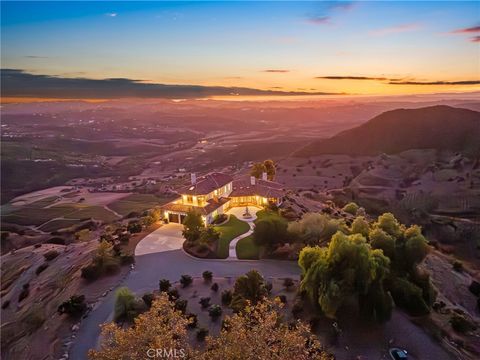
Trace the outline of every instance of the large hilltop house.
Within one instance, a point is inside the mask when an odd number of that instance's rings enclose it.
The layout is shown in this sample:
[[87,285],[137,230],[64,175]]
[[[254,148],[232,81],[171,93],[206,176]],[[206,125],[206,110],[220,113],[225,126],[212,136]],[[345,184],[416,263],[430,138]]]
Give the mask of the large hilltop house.
[[185,217],[189,211],[195,210],[201,213],[205,223],[210,224],[216,216],[224,213],[233,207],[254,206],[264,206],[270,204],[280,205],[284,194],[282,185],[272,181],[268,181],[265,172],[262,176],[262,179],[246,176],[234,179],[230,175],[214,172],[197,179],[195,174],[191,174],[191,184],[177,190],[179,198],[163,206],[164,216],[169,222],[182,223]]

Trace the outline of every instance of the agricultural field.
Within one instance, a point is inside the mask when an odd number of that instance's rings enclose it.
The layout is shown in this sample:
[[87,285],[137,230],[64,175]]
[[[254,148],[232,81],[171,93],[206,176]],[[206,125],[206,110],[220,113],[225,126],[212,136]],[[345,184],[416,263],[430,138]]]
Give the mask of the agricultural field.
[[164,204],[173,199],[171,198],[159,197],[155,195],[151,194],[132,194],[128,196],[109,204],[108,207],[110,209],[121,215],[126,216],[132,212],[142,212],[145,210],[153,208]]

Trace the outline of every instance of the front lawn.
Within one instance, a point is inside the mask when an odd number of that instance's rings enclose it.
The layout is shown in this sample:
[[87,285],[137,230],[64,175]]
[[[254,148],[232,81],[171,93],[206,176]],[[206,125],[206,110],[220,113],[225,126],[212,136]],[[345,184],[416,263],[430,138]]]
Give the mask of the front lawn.
[[238,242],[236,248],[237,257],[240,259],[253,260],[257,260],[259,259],[264,247],[258,245],[254,242],[253,235],[249,235]]
[[225,224],[213,227],[220,233],[220,239],[217,248],[217,256],[220,258],[227,258],[229,254],[229,245],[231,241],[238,236],[245,233],[250,229],[249,224],[245,222],[240,220],[236,217],[231,214],[229,220]]

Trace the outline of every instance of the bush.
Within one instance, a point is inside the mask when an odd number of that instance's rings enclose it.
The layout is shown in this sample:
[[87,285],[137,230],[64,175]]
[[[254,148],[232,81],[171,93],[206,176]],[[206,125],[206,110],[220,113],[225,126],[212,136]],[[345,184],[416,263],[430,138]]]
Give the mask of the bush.
[[232,300],[232,291],[230,290],[223,290],[221,294],[221,298],[222,304],[229,306],[230,304]]
[[280,301],[284,304],[288,303],[287,302],[287,299],[285,295],[279,295],[278,297]]
[[219,285],[217,283],[213,283],[215,284],[212,284],[211,289],[212,291],[217,292],[219,288]]
[[120,261],[121,265],[129,265],[135,263],[135,259],[133,255],[129,254],[121,254],[119,258],[120,258]]
[[127,229],[130,233],[140,233],[142,230],[142,225],[138,222],[133,221],[128,224]]
[[58,257],[59,253],[58,251],[54,250],[50,250],[43,255],[46,261],[50,261]]
[[102,274],[102,272],[101,267],[93,263],[91,264],[86,266],[81,269],[81,277],[89,281],[93,281],[99,278]]
[[209,307],[210,303],[210,297],[202,297],[199,302],[200,303],[202,308],[206,308]]
[[37,268],[35,272],[37,276],[38,275],[45,270],[49,266],[48,263],[44,263],[42,264],[38,267]]
[[473,322],[469,320],[464,316],[454,312],[451,316],[449,321],[453,329],[458,332],[463,334],[472,331],[476,330],[476,326]]
[[52,237],[45,243],[61,245],[65,245],[66,243],[65,239],[60,237]]
[[286,289],[289,290],[294,286],[294,282],[293,279],[289,278],[285,278],[283,284]]
[[142,299],[147,307],[148,308],[150,308],[152,304],[154,299],[155,299],[155,295],[152,293],[145,293],[142,297]]
[[453,270],[457,272],[463,272],[463,263],[461,261],[457,260],[455,260],[452,267],[453,267]]
[[225,214],[219,214],[213,219],[212,224],[217,225],[215,224],[220,224],[226,221],[228,216]]
[[359,207],[356,203],[352,202],[351,202],[347,204],[342,208],[343,211],[352,215],[356,215],[359,208]]
[[161,279],[159,282],[159,290],[162,292],[168,292],[171,286],[171,284],[169,280],[167,279]]
[[189,275],[182,275],[180,281],[180,282],[184,288],[192,284],[193,280],[191,276]]
[[126,287],[121,287],[116,291],[115,295],[116,297],[114,311],[114,320],[118,322],[118,321],[122,321],[126,320],[131,322],[137,314],[135,303],[135,295]]
[[185,300],[177,299],[174,304],[175,309],[182,312],[183,313],[185,313],[187,308],[188,302],[189,301]]
[[20,302],[24,300],[29,294],[29,290],[30,286],[27,282],[26,284],[24,284],[18,298],[18,302]]
[[202,274],[203,279],[206,281],[211,281],[213,276],[212,272],[210,271],[204,271]]
[[170,301],[176,301],[180,296],[178,290],[174,288],[174,289],[169,290],[167,293],[168,297],[169,297]]
[[57,310],[59,314],[66,314],[74,318],[78,318],[82,316],[87,309],[87,305],[85,302],[85,295],[73,295],[66,301],[61,304],[60,305]]
[[214,304],[216,305],[212,305],[209,309],[209,316],[213,319],[211,320],[216,320],[222,313],[222,308],[218,305]]
[[130,238],[130,234],[128,233],[122,233],[118,235],[118,239],[121,243],[126,244],[129,242]]
[[267,281],[265,285],[265,287],[268,293],[270,294],[272,290],[273,286],[272,282],[268,281]]
[[188,328],[194,329],[193,328],[197,327],[198,322],[198,318],[196,314],[191,313],[187,313],[189,314],[186,314],[186,317],[189,321]]
[[198,341],[204,341],[209,332],[208,329],[201,327],[203,328],[198,329],[196,335],[196,337]]

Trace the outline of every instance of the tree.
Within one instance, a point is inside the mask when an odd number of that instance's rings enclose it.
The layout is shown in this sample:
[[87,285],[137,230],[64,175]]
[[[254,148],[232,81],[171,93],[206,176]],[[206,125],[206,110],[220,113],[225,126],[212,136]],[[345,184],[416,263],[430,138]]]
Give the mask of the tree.
[[268,180],[273,181],[275,177],[276,173],[276,168],[274,163],[273,160],[265,160],[263,164],[264,164],[266,171]]
[[351,228],[351,233],[358,233],[364,236],[364,237],[368,237],[369,235],[370,230],[370,226],[367,220],[362,216],[357,216],[352,223]]
[[183,223],[184,227],[182,234],[187,241],[192,243],[197,241],[200,238],[204,224],[201,215],[198,211],[192,210],[187,213]]
[[162,293],[157,299],[153,301],[151,309],[147,312],[138,316],[134,321],[134,326],[126,328],[119,327],[114,323],[110,323],[102,325],[102,333],[100,337],[101,341],[99,350],[89,350],[89,359],[94,360],[140,359],[146,358],[148,354],[152,354],[151,349],[176,349],[185,353],[184,357],[191,358],[192,351],[188,342],[187,329],[188,321],[182,313],[174,308],[174,304],[169,301],[167,295]]
[[114,311],[114,317],[115,321],[132,320],[135,316],[135,295],[126,287],[121,287],[116,291],[115,296],[116,297]]
[[299,221],[292,222],[288,224],[288,231],[292,238],[297,239],[310,246],[314,246],[326,242],[339,230],[347,233],[348,229],[343,220],[335,219],[331,218],[329,215],[318,213],[305,213]]
[[102,273],[114,271],[118,269],[119,265],[119,259],[115,257],[112,245],[106,241],[102,241],[99,245],[94,256],[93,263],[99,268],[100,268]]
[[264,301],[255,305],[249,304],[244,311],[225,318],[223,328],[218,337],[207,337],[205,350],[197,355],[194,359],[205,360],[246,359],[285,359],[308,360],[321,360],[334,359],[323,350],[317,338],[312,334],[307,326],[300,322],[296,322],[292,327],[282,321],[279,309],[283,306],[278,302]]
[[253,237],[255,242],[259,245],[265,245],[272,248],[275,244],[283,243],[288,240],[288,233],[287,229],[288,225],[285,219],[284,219],[279,216],[272,217],[268,217],[261,219],[257,221],[253,233]]
[[261,178],[263,173],[268,171],[264,163],[254,163],[251,170],[251,176],[253,176],[257,178]]
[[269,294],[266,288],[264,279],[259,272],[255,270],[252,270],[241,276],[235,281],[231,304],[230,305],[233,310],[238,312],[244,309],[248,302],[255,304],[261,300]]
[[[344,300],[352,296],[356,296],[362,312],[379,321],[383,321],[389,317],[392,306],[391,299],[383,287],[383,281],[389,273],[390,260],[385,256],[381,250],[373,250],[361,234],[346,235],[339,231],[332,238],[328,248],[305,248],[300,252],[299,264],[302,269],[303,277],[300,288],[307,293],[314,304],[318,304],[322,311],[329,317],[335,317],[338,308],[343,304]],[[375,300],[370,302],[366,299]]]

